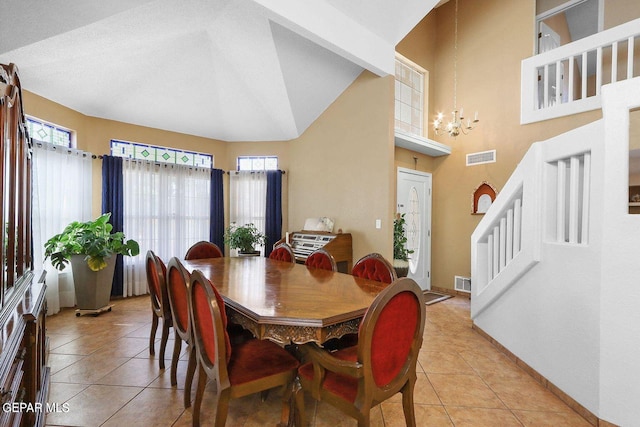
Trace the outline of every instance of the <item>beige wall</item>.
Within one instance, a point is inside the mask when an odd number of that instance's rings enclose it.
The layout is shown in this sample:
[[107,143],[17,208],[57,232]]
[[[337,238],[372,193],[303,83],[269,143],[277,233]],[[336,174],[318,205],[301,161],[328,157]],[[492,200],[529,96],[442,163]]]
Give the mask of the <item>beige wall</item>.
[[[431,132],[429,137],[452,147],[452,155],[434,158],[422,170],[433,172],[432,259],[432,286],[452,289],[454,275],[470,276],[470,237],[482,216],[471,215],[471,196],[474,189],[484,181],[488,181],[500,191],[517,164],[532,143],[553,136],[601,117],[601,112],[586,113],[565,119],[559,119],[523,126],[519,125],[520,95],[520,61],[533,54],[532,36],[535,25],[535,2],[492,0],[481,1],[459,0],[457,84],[457,105],[469,113],[478,110],[480,117],[479,126],[468,135],[453,139],[447,136],[436,136]],[[451,112],[453,103],[454,2],[448,2],[431,13],[421,24],[435,26],[435,30],[417,27],[398,46],[399,52],[429,70],[431,83],[429,121],[440,111]],[[497,163],[465,167],[465,154],[491,149],[497,149]],[[396,149],[396,163],[413,168],[409,154]],[[433,53],[433,59],[429,59],[429,54],[423,54],[414,59],[410,53],[430,49]],[[427,33],[431,39],[424,40]]]
[[[375,250],[390,258],[392,254],[392,228],[394,191],[392,122],[393,118],[393,77],[379,78],[365,71],[316,121],[299,139],[282,142],[226,142],[176,133],[87,116],[31,93],[25,91],[25,113],[76,130],[78,148],[98,155],[109,153],[109,140],[117,139],[185,149],[213,154],[216,168],[234,170],[236,157],[240,155],[278,155],[280,168],[287,172],[283,181],[283,232],[301,229],[307,217],[328,216],[335,219],[335,227],[353,234],[355,260]],[[100,160],[94,160],[93,213],[99,216],[101,207],[101,175]],[[375,229],[376,218],[382,220],[382,229]],[[228,179],[224,192],[228,195]]]
[[[393,76],[379,78],[365,71],[356,80],[297,140],[291,141],[290,151],[289,184],[289,225],[292,230],[300,229],[307,217],[327,216],[335,219],[335,227],[353,234],[353,255],[355,261],[370,252],[379,252],[388,258],[392,257],[392,227],[394,198],[393,155],[393,97],[394,83]],[[382,221],[381,229],[375,229],[376,218]]]

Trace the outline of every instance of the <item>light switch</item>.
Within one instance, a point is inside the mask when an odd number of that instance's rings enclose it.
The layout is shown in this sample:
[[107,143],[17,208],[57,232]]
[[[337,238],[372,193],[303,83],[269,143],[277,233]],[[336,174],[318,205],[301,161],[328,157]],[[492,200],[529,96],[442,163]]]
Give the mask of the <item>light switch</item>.
[[376,219],[376,229],[381,229],[381,219]]

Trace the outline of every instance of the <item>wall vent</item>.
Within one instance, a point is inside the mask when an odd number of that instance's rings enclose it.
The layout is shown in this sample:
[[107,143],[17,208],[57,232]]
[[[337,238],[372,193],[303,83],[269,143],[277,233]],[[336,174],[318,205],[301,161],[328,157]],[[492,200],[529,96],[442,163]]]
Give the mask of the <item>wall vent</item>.
[[492,163],[496,162],[496,150],[491,150],[487,151],[474,153],[470,153],[466,155],[466,165],[469,166],[481,164]]
[[454,290],[462,292],[471,293],[471,280],[469,277],[455,276],[454,277]]

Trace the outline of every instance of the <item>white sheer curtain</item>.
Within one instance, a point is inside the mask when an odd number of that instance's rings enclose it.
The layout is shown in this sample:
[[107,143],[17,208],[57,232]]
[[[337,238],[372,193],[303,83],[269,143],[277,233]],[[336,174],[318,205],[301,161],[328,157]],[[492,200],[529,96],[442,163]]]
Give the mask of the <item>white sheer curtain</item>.
[[[267,180],[265,172],[247,171],[232,171],[230,174],[230,222],[241,226],[252,222],[260,232],[265,233],[266,199]],[[265,249],[262,247],[256,249]]]
[[148,293],[145,267],[146,251],[153,250],[166,264],[173,255],[182,258],[190,246],[200,240],[209,240],[210,214],[210,169],[166,164],[158,164],[146,161],[125,159],[123,163],[124,213],[124,232],[127,238],[136,240],[140,245],[140,255],[133,257],[124,257],[124,276],[123,297]]
[[48,314],[55,314],[63,307],[73,307],[75,303],[75,295],[70,265],[60,272],[51,266],[50,261],[43,262],[44,256],[44,243],[52,236],[61,232],[71,221],[87,221],[91,219],[92,190],[92,161],[90,153],[45,143],[36,143],[33,152],[33,228],[34,268],[47,270],[47,287],[46,296],[48,307]]

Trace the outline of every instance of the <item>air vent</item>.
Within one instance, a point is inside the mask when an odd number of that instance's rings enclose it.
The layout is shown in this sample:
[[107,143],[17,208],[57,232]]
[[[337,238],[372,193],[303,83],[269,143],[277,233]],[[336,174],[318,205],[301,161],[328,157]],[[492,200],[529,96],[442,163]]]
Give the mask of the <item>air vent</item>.
[[454,290],[462,292],[471,293],[471,279],[467,277],[458,276],[454,276]]
[[492,163],[496,162],[496,150],[491,150],[487,151],[467,154],[466,157],[466,165],[468,166],[481,164]]

